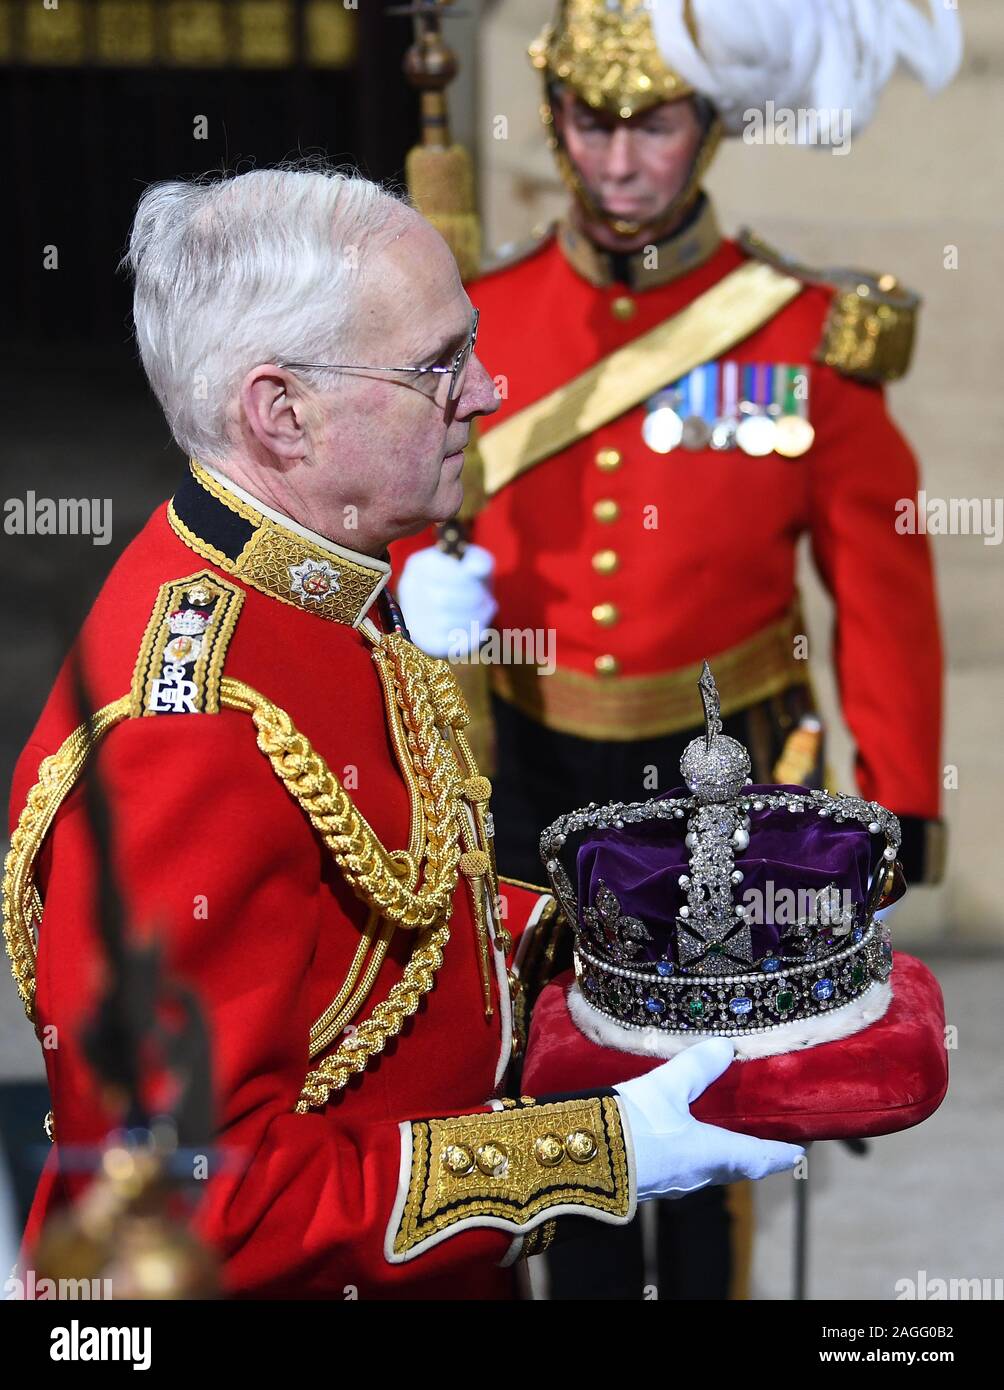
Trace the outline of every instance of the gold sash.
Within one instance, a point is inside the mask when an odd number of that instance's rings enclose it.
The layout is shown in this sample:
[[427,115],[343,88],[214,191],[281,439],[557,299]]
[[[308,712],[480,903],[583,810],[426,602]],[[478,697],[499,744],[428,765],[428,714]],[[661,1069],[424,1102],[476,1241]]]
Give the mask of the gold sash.
[[755,331],[795,297],[804,287],[801,281],[765,263],[750,260],[742,264],[679,313],[614,352],[577,377],[513,415],[478,439],[484,463],[486,492],[489,497],[536,464],[627,412],[671,381],[676,381],[702,363],[715,359]]
[[[532,720],[553,730],[589,739],[618,742],[663,737],[700,726],[703,713],[697,680],[703,663],[697,662],[653,675],[600,677],[561,667],[545,677],[532,665],[491,666],[492,685],[497,695]],[[793,656],[793,637],[806,631],[797,600],[785,615],[729,649],[715,653],[708,659],[716,672],[722,672],[722,688],[729,693],[722,701],[722,714],[728,716],[808,680],[807,663]]]

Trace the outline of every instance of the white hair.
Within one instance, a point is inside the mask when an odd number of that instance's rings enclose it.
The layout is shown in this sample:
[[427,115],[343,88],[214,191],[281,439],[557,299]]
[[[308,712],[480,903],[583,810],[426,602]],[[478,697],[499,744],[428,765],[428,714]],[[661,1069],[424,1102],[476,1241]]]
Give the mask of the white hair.
[[329,169],[282,166],[188,182],[172,181],[149,186],[139,201],[124,261],[134,275],[134,323],[142,363],[178,445],[191,456],[219,463],[228,451],[226,411],[245,373],[257,364],[275,361],[348,361],[358,297],[359,273],[367,257],[387,242],[408,205],[404,198],[356,174]]

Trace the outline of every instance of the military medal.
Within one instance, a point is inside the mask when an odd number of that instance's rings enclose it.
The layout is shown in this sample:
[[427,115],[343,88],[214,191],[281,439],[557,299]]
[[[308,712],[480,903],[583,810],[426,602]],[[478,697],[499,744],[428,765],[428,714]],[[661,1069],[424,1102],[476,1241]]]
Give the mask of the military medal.
[[740,405],[741,418],[736,428],[736,442],[746,454],[755,457],[764,457],[773,451],[776,433],[776,421],[768,414],[769,404],[769,363],[748,364],[743,370],[744,380],[744,398]]
[[717,378],[717,363],[709,363],[695,369],[684,380],[684,398],[682,432],[682,443],[689,451],[701,451],[709,446],[711,435],[711,424],[708,418],[709,400],[713,411]]
[[[806,453],[814,441],[814,429],[808,418],[808,368],[781,364],[776,369],[775,381],[781,382],[780,401],[782,413],[776,423],[775,451],[784,457],[795,458]],[[796,385],[800,376],[804,376],[806,384],[806,394],[803,398],[797,394]]]
[[667,454],[679,445],[683,432],[683,422],[675,407],[679,404],[681,393],[677,387],[671,386],[660,391],[648,400],[646,416],[642,426],[642,438],[651,450],[659,454]]
[[798,457],[806,453],[814,441],[814,427],[803,417],[794,415],[782,416],[778,421],[774,448],[778,454],[790,458]]
[[721,394],[721,404],[719,413],[711,430],[710,447],[715,451],[731,450],[736,447],[736,431],[738,420],[739,374],[738,363],[733,360],[723,361],[720,370]]

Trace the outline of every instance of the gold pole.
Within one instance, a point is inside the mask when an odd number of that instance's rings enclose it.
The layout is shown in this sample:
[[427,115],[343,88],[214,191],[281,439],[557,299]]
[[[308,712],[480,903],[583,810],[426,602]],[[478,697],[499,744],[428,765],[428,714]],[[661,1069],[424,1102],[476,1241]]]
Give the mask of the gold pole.
[[[458,59],[442,37],[441,21],[453,0],[416,0],[410,6],[392,9],[390,13],[412,17],[415,38],[405,57],[403,71],[420,96],[420,142],[407,153],[405,165],[406,183],[417,210],[433,224],[449,245],[465,282],[477,275],[481,264],[481,228],[476,206],[472,162],[467,150],[451,138],[446,90],[459,71]],[[479,664],[456,663],[454,672],[470,708],[471,722],[467,732],[480,768],[490,774],[494,764],[494,741],[486,666]],[[469,542],[469,523],[484,504],[484,466],[473,429],[465,455],[463,479],[464,498],[459,515],[438,528],[438,545],[448,553],[460,558]]]

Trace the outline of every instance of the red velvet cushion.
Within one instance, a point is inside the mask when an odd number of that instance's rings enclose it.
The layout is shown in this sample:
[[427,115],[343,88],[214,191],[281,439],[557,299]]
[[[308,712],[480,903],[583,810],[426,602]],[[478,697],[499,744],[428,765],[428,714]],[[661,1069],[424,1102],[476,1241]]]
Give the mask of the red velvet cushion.
[[[851,1037],[768,1058],[737,1061],[692,1105],[692,1113],[700,1120],[761,1137],[793,1142],[876,1136],[919,1125],[938,1108],[948,1089],[948,1065],[944,1037],[944,1004],[938,981],[921,961],[898,952],[894,954],[893,998],[884,1017]],[[610,1086],[660,1066],[661,1060],[604,1048],[579,1033],[568,1012],[566,994],[574,976],[568,971],[545,988],[534,1009],[521,1086],[523,1092],[538,1096]]]

